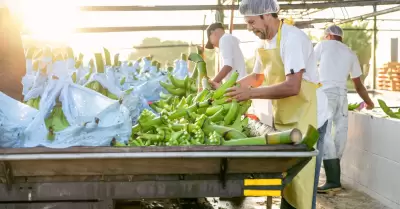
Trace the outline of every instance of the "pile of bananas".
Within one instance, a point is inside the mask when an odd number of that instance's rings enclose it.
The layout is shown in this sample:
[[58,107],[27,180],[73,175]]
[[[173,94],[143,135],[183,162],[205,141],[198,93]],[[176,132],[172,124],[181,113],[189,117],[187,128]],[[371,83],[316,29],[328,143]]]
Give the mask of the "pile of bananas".
[[55,136],[55,132],[58,132],[63,130],[69,127],[70,125],[65,116],[62,109],[62,104],[61,102],[57,100],[56,104],[50,114],[45,120],[45,124],[47,129],[48,129],[48,140],[54,140]]
[[27,101],[26,104],[33,108],[38,109],[39,109],[39,106],[41,98],[40,96],[36,98],[32,98]]

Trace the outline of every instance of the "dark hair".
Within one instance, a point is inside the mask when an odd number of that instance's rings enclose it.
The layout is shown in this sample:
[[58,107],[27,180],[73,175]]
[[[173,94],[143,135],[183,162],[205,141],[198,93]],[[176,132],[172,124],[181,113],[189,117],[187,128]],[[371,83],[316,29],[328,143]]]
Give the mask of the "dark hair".
[[[278,14],[276,13],[270,13],[272,17],[277,18],[278,18]],[[260,18],[263,19],[264,19],[263,15],[260,15]]]
[[336,35],[332,35],[332,36],[334,40],[342,42],[342,37]]

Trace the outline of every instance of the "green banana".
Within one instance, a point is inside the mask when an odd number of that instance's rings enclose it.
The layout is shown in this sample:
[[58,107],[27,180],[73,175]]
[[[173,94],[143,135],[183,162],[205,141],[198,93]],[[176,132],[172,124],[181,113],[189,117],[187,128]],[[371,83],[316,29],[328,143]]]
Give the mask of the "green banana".
[[77,81],[77,76],[76,72],[73,72],[72,76],[71,77],[74,83],[78,82]]
[[173,95],[182,96],[186,95],[185,94],[185,90],[183,89],[177,89],[173,86],[164,82],[160,81],[160,85],[164,88],[170,93]]
[[107,90],[107,92],[106,96],[111,99],[118,100],[119,100],[119,97]]
[[184,88],[185,86],[185,80],[181,80],[176,78],[169,73],[168,76],[168,78],[172,84],[173,85],[177,88]]
[[162,92],[160,92],[160,98],[163,99],[167,99],[172,96],[167,94],[166,94]]
[[120,85],[124,85],[125,81],[126,81],[126,77],[123,77],[120,81]]
[[104,63],[103,58],[101,53],[96,53],[94,54],[95,58],[96,66],[97,73],[104,73],[105,71]]
[[209,118],[212,122],[216,122],[221,121],[224,119],[224,109],[221,107],[216,113],[209,117],[211,118]]
[[227,103],[227,100],[230,98],[228,97],[223,97],[217,100],[214,100],[213,103],[213,105],[219,105]]
[[186,99],[186,103],[189,105],[191,105],[193,100],[194,94],[190,94]]
[[103,48],[104,53],[105,61],[106,66],[111,66],[111,59],[109,50],[105,48]]
[[217,105],[219,106],[214,106],[207,108],[206,113],[207,116],[210,116],[216,114],[218,111],[223,110],[224,110],[223,106]]
[[101,85],[98,81],[94,81],[92,85],[92,88],[93,90],[98,92],[101,93],[102,89],[102,87]]
[[32,107],[32,99],[27,100],[29,101],[24,102],[25,104],[31,107]]
[[62,110],[62,107],[61,102],[57,101],[56,105],[55,106],[48,117],[45,120],[45,124],[47,129],[49,130],[48,137],[49,140],[54,140],[55,132],[57,132],[61,131],[70,126],[70,125],[65,116]]
[[201,56],[200,54],[196,53],[191,53],[188,58],[188,60],[189,60],[196,63],[200,62],[204,62],[204,60]]
[[114,55],[114,66],[120,66],[119,55],[118,53]]
[[390,107],[388,107],[386,103],[383,100],[379,99],[378,98],[378,102],[381,108],[389,117],[394,118],[400,119],[400,114],[398,114],[392,111]]
[[227,81],[221,85],[218,89],[216,89],[212,98],[215,100],[216,100],[222,97],[225,93],[227,89],[235,85],[235,84],[237,80],[239,75],[237,71],[233,72],[231,76],[228,81]]
[[239,103],[235,100],[233,100],[231,104],[232,104],[228,112],[224,118],[224,123],[225,125],[229,125],[233,123],[232,122],[236,119],[237,114],[239,111]]
[[197,94],[193,101],[193,103],[199,102],[204,100],[207,95],[210,91],[208,89],[204,89],[204,90]]

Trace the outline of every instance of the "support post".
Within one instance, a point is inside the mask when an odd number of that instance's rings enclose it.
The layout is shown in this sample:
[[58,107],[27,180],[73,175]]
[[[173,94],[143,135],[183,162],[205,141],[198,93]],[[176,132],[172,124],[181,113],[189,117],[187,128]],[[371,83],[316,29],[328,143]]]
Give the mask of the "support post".
[[267,202],[266,207],[268,209],[272,209],[272,203],[273,197],[272,196],[268,196],[267,198]]
[[229,31],[231,35],[233,32],[234,22],[233,24],[234,18],[235,4],[235,0],[232,0],[232,7],[231,11],[230,24]]
[[[217,75],[219,71],[220,62],[219,58],[219,54],[215,51],[214,52],[214,57],[215,61],[214,70],[215,75]],[[218,10],[217,10],[220,15],[221,19],[220,17],[220,21],[223,25],[224,23],[224,18],[225,16],[224,11],[223,9],[219,9],[221,8],[223,4],[223,0],[217,0],[217,5],[220,6]]]
[[[373,89],[376,89],[376,66],[377,68],[376,60],[377,42],[377,16],[374,16],[373,31],[373,69],[373,80],[372,78],[373,84]],[[373,5],[373,11],[374,13],[377,12],[377,4]]]

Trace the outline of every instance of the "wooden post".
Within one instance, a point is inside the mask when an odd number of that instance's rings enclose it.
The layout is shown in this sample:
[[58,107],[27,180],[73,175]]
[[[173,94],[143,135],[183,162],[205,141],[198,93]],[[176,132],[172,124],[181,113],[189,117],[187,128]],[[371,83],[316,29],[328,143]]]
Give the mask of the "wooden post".
[[230,24],[229,31],[231,35],[233,31],[234,12],[235,8],[235,0],[232,0],[232,7],[231,11]]
[[[205,61],[205,52],[204,54],[205,48],[205,30],[203,30],[202,41],[202,53],[203,51],[202,56]],[[203,22],[204,27],[206,24],[206,15],[204,15]],[[207,39],[208,41],[208,36]]]
[[[377,74],[376,69],[377,63],[376,65],[376,60],[377,42],[377,17],[376,15],[374,16],[373,31],[374,31],[373,36],[373,67],[372,65],[373,73],[373,80],[372,78],[373,83],[372,88],[375,89],[376,89],[376,78]],[[377,5],[373,5],[373,11],[374,13],[377,12]]]
[[267,201],[266,208],[268,209],[272,209],[272,197],[270,196],[267,197]]

